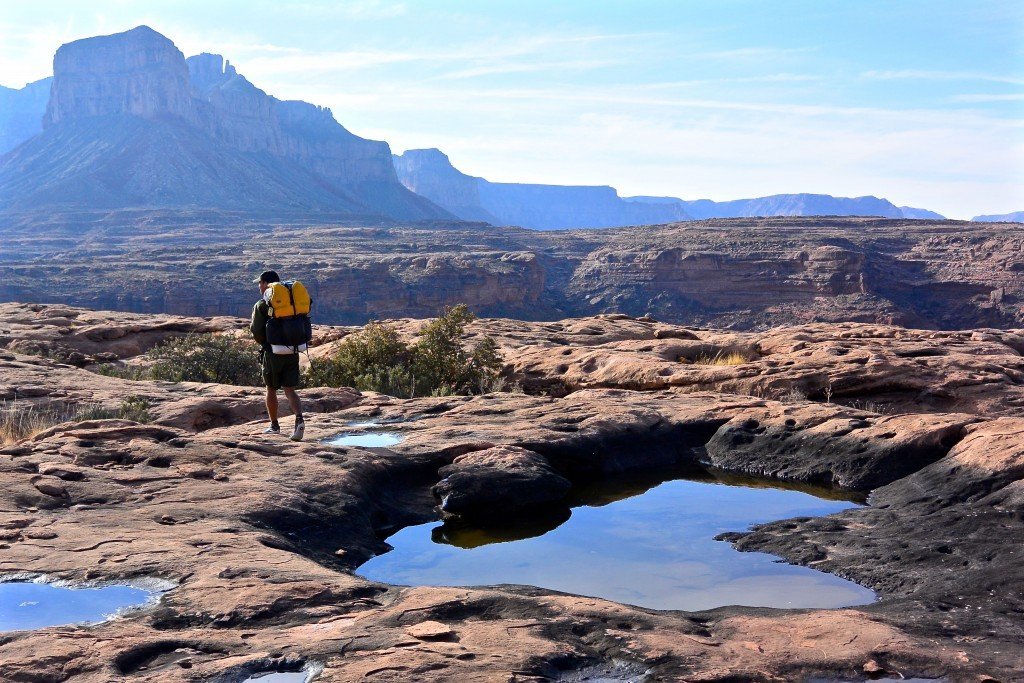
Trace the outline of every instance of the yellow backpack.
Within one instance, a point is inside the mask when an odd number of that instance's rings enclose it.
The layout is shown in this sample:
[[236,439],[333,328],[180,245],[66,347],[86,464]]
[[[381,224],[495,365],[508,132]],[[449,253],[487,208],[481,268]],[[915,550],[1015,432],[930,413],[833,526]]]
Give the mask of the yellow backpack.
[[302,283],[297,281],[277,282],[271,284],[264,296],[269,306],[269,316],[276,318],[284,318],[299,315],[309,315],[312,302],[307,290]]
[[268,305],[268,319],[266,325],[266,340],[274,354],[297,354],[305,350],[312,339],[312,332],[310,316],[311,299],[305,287],[299,281],[273,282],[264,293],[264,298]]

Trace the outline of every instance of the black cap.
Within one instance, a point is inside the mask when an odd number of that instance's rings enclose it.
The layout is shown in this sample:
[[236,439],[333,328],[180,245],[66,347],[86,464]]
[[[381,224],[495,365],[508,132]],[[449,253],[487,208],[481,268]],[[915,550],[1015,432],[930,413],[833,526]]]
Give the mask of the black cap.
[[263,272],[259,277],[253,280],[254,283],[260,283],[258,282],[269,283],[273,283],[281,281],[279,276],[276,271],[269,270]]

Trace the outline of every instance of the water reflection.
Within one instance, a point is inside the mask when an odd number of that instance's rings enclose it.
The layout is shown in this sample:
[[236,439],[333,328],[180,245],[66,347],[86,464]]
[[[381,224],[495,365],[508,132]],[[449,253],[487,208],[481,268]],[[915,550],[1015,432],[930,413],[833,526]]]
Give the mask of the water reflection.
[[254,674],[242,682],[244,683],[306,683],[309,676],[308,672],[302,671],[298,672],[262,672]]
[[74,588],[38,582],[9,582],[0,584],[0,631],[27,630],[59,625],[100,622],[128,608],[144,605],[155,597],[153,592],[129,586],[117,585],[87,588]]
[[432,523],[404,528],[386,540],[395,550],[371,559],[359,571],[370,579],[408,585],[461,585],[526,584],[660,609],[697,610],[732,604],[781,607],[838,607],[873,602],[872,591],[832,575],[782,563],[766,553],[738,553],[727,543],[712,540],[720,532],[742,530],[753,524],[792,517],[827,515],[856,505],[840,492],[803,486],[778,487],[766,482],[708,471],[688,472],[686,478],[666,482],[655,478],[634,477],[574,487],[571,512],[518,521],[503,528]]
[[403,438],[400,434],[392,432],[365,432],[361,433],[346,433],[330,439],[326,441],[327,444],[335,446],[364,447],[362,448],[377,447],[388,447],[400,443]]

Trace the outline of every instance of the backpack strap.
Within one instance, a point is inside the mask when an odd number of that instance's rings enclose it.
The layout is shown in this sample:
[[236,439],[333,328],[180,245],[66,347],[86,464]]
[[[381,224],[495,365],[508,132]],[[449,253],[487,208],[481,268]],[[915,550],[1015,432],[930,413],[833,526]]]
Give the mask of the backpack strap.
[[[295,307],[294,292],[293,294],[292,284],[284,284],[288,291],[291,305],[293,312],[293,317],[297,317],[297,312]],[[297,357],[299,353],[298,345],[293,346],[293,352]]]

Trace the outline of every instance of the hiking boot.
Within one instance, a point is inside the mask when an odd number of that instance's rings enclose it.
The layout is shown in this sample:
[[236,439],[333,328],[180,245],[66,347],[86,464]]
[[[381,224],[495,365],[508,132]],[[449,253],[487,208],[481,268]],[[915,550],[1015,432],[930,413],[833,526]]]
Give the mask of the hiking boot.
[[279,425],[272,425],[263,431],[264,434],[280,434],[281,430]]
[[295,424],[293,432],[291,436],[290,435],[290,440],[297,442],[302,440],[304,433],[304,422],[298,420]]

